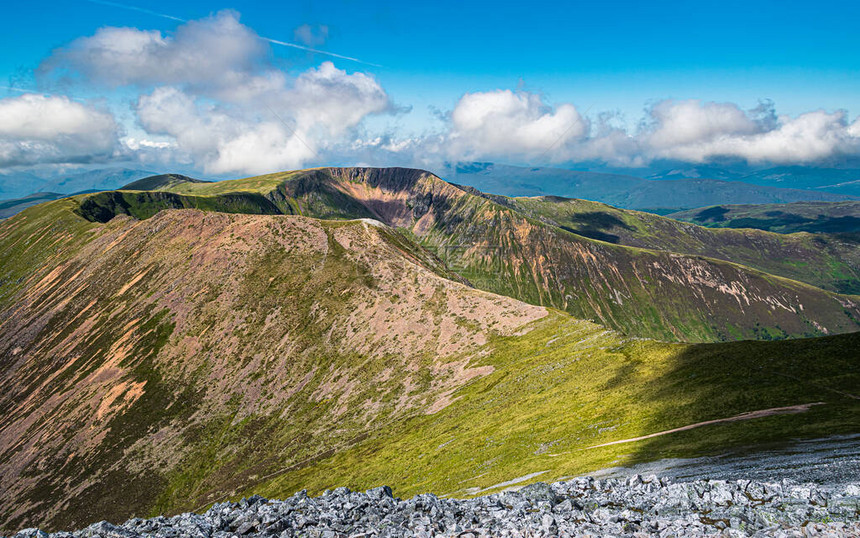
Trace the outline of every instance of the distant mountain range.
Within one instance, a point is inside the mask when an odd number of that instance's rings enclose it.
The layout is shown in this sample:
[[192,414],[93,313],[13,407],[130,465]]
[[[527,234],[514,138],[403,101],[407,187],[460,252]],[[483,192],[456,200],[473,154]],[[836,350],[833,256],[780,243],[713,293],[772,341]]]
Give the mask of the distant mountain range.
[[703,226],[718,228],[751,228],[783,233],[807,232],[836,234],[847,233],[860,233],[860,201],[847,201],[845,202],[797,202],[785,204],[719,205],[678,212],[666,215],[671,218],[690,222]]
[[154,172],[136,169],[114,167],[43,176],[25,172],[11,172],[0,174],[0,200],[18,199],[31,196],[36,193],[54,193],[66,195],[79,192],[115,189],[134,180],[154,175]]
[[[663,214],[679,210],[722,204],[744,204],[783,203],[803,201],[838,201],[860,199],[860,192],[855,196],[847,186],[844,193],[831,192],[820,188],[813,189],[785,188],[733,180],[694,178],[676,178],[674,172],[667,173],[664,179],[648,179],[629,175],[539,167],[530,168],[486,163],[448,164],[435,172],[454,183],[472,186],[481,190],[509,196],[532,196],[555,195],[603,202],[617,207],[652,211]],[[764,175],[762,181],[777,182],[769,175]]]
[[775,167],[758,170],[740,170],[714,165],[700,165],[701,166],[675,168],[647,176],[650,179],[670,179],[703,178],[742,182],[756,185],[795,189],[818,190],[838,194],[860,196],[860,168],[825,168],[795,165]]
[[[600,201],[617,207],[644,210],[665,214],[681,210],[724,204],[765,204],[807,201],[831,201],[860,200],[860,169],[844,169],[792,166],[753,170],[746,167],[710,165],[680,166],[655,172],[649,169],[635,169],[622,172],[581,171],[558,168],[522,167],[488,163],[444,164],[434,171],[440,176],[457,184],[469,185],[484,191],[510,196],[532,196],[553,195]],[[8,203],[0,218],[14,214],[14,207],[25,208],[35,195],[47,200],[45,192],[66,195],[82,192],[116,189],[138,179],[153,176],[152,172],[126,168],[106,168],[44,177],[25,172],[0,174],[0,201],[18,199],[13,203]]]

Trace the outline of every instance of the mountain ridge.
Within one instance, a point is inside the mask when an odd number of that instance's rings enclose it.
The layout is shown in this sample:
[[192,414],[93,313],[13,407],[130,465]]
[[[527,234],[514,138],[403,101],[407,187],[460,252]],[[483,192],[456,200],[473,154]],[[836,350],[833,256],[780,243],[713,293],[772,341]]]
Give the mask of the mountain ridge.
[[[688,254],[608,243],[573,233],[517,209],[517,202],[461,188],[425,171],[399,168],[319,168],[209,184],[179,184],[166,191],[100,193],[82,199],[80,210],[105,223],[117,210],[144,219],[162,208],[193,207],[233,212],[301,214],[325,219],[371,217],[405,230],[476,287],[534,303],[562,309],[582,319],[596,319],[628,334],[672,340],[699,341],[800,336],[856,330],[860,297],[834,295],[795,280],[797,270],[782,277],[739,265],[736,260],[715,259],[700,250]],[[833,284],[854,291],[858,268],[844,263]],[[786,240],[780,235],[760,233],[778,247]],[[810,255],[821,247],[803,246]]]
[[[479,237],[494,229],[516,242],[501,246],[531,249],[520,259],[555,255],[544,246],[573,238],[570,248],[598,254],[633,249],[583,237],[520,214],[424,172],[325,168],[212,184],[183,183],[159,194],[206,206],[208,210],[133,205],[143,191],[118,191],[129,205],[103,222],[81,216],[85,200],[103,200],[105,193],[67,198],[32,207],[0,224],[0,486],[7,493],[0,502],[0,528],[73,528],[94,520],[186,511],[255,492],[275,497],[301,489],[318,492],[337,484],[360,488],[388,482],[405,495],[431,491],[461,495],[543,470],[545,480],[578,474],[613,464],[713,452],[731,446],[857,431],[858,333],[774,342],[668,343],[629,336],[558,310],[467,286],[481,273],[482,252],[450,254],[459,238]],[[803,405],[807,411],[718,424],[623,444],[588,448],[754,411]],[[224,195],[228,201],[261,197],[283,214],[240,214],[218,211]],[[337,216],[332,220],[313,218],[307,213]]]

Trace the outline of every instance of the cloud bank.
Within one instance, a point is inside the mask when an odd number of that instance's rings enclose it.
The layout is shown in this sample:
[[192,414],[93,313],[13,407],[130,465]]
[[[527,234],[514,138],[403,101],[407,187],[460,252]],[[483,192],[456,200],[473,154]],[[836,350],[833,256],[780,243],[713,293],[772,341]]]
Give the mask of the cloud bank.
[[[39,81],[134,96],[128,104],[134,121],[121,124],[108,109],[53,96],[28,95],[0,100],[0,168],[41,163],[87,163],[117,158],[182,164],[210,175],[248,175],[307,166],[337,163],[428,165],[445,161],[490,160],[538,165],[601,161],[613,166],[642,167],[657,159],[703,163],[723,159],[742,159],[750,163],[816,163],[860,156],[860,120],[844,111],[815,110],[795,116],[780,115],[769,101],[749,110],[732,103],[666,99],[649,104],[635,127],[622,127],[612,113],[582,111],[569,102],[551,103],[540,93],[502,88],[463,94],[442,114],[439,126],[421,133],[370,131],[365,120],[376,115],[408,113],[406,107],[395,106],[391,97],[372,73],[343,71],[330,61],[296,73],[275,62],[270,42],[240,22],[237,12],[223,11],[202,19],[185,22],[171,33],[133,28],[105,27],[55,50],[38,68]],[[328,37],[328,27],[303,24],[294,29],[294,38],[307,45],[320,45]],[[115,108],[118,117],[125,117],[128,111]]]
[[536,94],[498,90],[493,92],[466,94],[458,102],[451,115],[451,125],[446,135],[448,156],[472,160],[504,156],[526,161],[536,156],[544,162],[602,160],[613,165],[638,166],[656,159],[671,159],[697,163],[702,163],[722,158],[740,158],[752,163],[806,163],[860,154],[860,119],[851,123],[846,111],[813,111],[794,117],[777,115],[772,103],[764,103],[751,110],[744,110],[734,103],[705,102],[697,100],[662,100],[648,107],[638,128],[632,133],[613,126],[604,118],[594,122],[584,119],[572,104],[548,105]]

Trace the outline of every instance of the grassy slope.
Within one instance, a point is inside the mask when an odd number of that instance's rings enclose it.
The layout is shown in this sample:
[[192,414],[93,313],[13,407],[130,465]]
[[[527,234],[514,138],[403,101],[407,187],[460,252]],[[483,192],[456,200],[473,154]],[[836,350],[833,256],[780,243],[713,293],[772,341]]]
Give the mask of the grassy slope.
[[[860,359],[855,352],[860,342],[859,334],[780,343],[743,342],[727,344],[673,345],[644,341],[628,341],[559,314],[541,322],[525,337],[496,340],[497,351],[481,362],[496,367],[494,373],[456,392],[457,402],[438,414],[415,418],[349,450],[244,491],[282,497],[304,487],[315,493],[341,484],[361,488],[390,483],[398,495],[407,496],[423,492],[461,496],[492,490],[492,486],[527,474],[546,471],[539,479],[548,481],[607,467],[667,457],[681,457],[720,452],[732,447],[797,438],[856,432],[860,413],[856,391],[860,377]],[[706,420],[730,417],[746,411],[824,401],[804,414],[775,416],[743,422],[719,424],[632,443],[589,449],[593,445],[641,436]]]
[[544,310],[472,289],[435,275],[445,268],[395,231],[359,222],[325,222],[289,216],[234,215],[170,210],[143,222],[124,217],[96,226],[71,212],[71,207],[56,203],[31,209],[0,227],[0,245],[17,250],[30,222],[61,222],[53,227],[54,255],[26,256],[4,259],[3,303],[0,320],[0,486],[5,493],[0,508],[4,530],[38,520],[54,527],[83,525],[90,520],[174,508],[190,498],[265,474],[275,466],[305,460],[323,446],[332,447],[431,405],[441,394],[468,379],[467,358],[490,337],[517,329]]
[[166,190],[187,183],[207,183],[204,181],[195,179],[179,174],[161,174],[143,178],[132,182],[121,187],[121,190],[134,190],[143,191]]
[[853,233],[860,232],[860,202],[799,202],[787,204],[731,205],[719,205],[673,213],[669,217],[690,222],[703,226],[718,228],[752,228],[781,233],[807,232],[814,233]]
[[[840,293],[860,293],[860,244],[845,236],[798,234],[786,235],[755,230],[713,229],[685,224],[672,219],[688,220],[677,214],[666,218],[647,213],[620,209],[591,201],[553,197],[517,198],[512,201],[516,208],[530,214],[546,218],[557,225],[581,235],[613,243],[651,249],[706,256],[729,261]],[[841,211],[850,212],[849,207],[860,208],[860,202],[833,202]],[[832,205],[826,202],[810,203],[779,205],[783,208],[799,205],[808,208]],[[775,205],[761,206],[762,213]],[[760,206],[726,206],[755,208]],[[741,227],[727,224],[726,228]]]
[[[528,323],[537,308],[463,287],[434,275],[436,261],[398,232],[358,222],[323,222],[300,218],[169,211],[142,222],[123,217],[94,225],[73,213],[74,201],[63,200],[32,208],[0,226],[0,245],[5,253],[0,301],[0,482],[6,492],[0,510],[0,529],[37,524],[51,528],[80,526],[94,520],[201,508],[220,499],[255,492],[285,496],[305,486],[315,492],[334,485],[368,486],[389,483],[401,496],[423,491],[463,495],[527,473],[548,470],[542,479],[583,472],[610,464],[669,455],[686,455],[753,442],[857,431],[858,401],[847,395],[860,386],[857,334],[803,341],[689,345],[633,340],[557,311]],[[824,401],[807,413],[704,428],[640,443],[590,450],[589,446],[752,410]]]
[[[194,207],[232,212],[293,213],[322,218],[374,217],[408,232],[456,272],[479,288],[538,304],[564,309],[579,318],[596,319],[628,334],[669,340],[702,341],[798,337],[857,330],[860,307],[858,297],[835,296],[814,287],[777,276],[801,277],[853,292],[857,276],[848,253],[843,259],[817,245],[785,240],[783,236],[761,233],[753,238],[735,231],[714,232],[635,212],[614,212],[639,220],[638,224],[621,226],[636,230],[625,234],[632,247],[593,239],[594,232],[547,221],[547,215],[564,206],[569,225],[578,213],[564,204],[486,196],[457,188],[429,174],[409,169],[316,169],[214,183],[184,183],[158,193],[108,193],[83,200],[82,213],[102,222],[118,211],[146,218],[160,207]],[[723,257],[774,269],[776,276],[701,256]],[[671,237],[680,233],[679,226],[691,228],[687,241]],[[674,247],[693,256],[679,256],[665,250]],[[730,245],[719,245],[724,235]]]

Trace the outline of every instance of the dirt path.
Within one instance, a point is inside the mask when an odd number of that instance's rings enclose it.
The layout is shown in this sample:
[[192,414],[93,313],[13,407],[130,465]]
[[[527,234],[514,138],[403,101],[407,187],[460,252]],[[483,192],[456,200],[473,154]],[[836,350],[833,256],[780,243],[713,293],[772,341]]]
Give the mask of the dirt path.
[[811,406],[818,405],[823,405],[824,401],[784,407],[772,408],[748,412],[731,417],[706,421],[692,424],[639,437],[620,440],[588,447],[587,449],[591,449],[613,445],[634,442],[677,432],[684,431],[712,424],[742,421],[776,415],[802,413],[808,411]]

